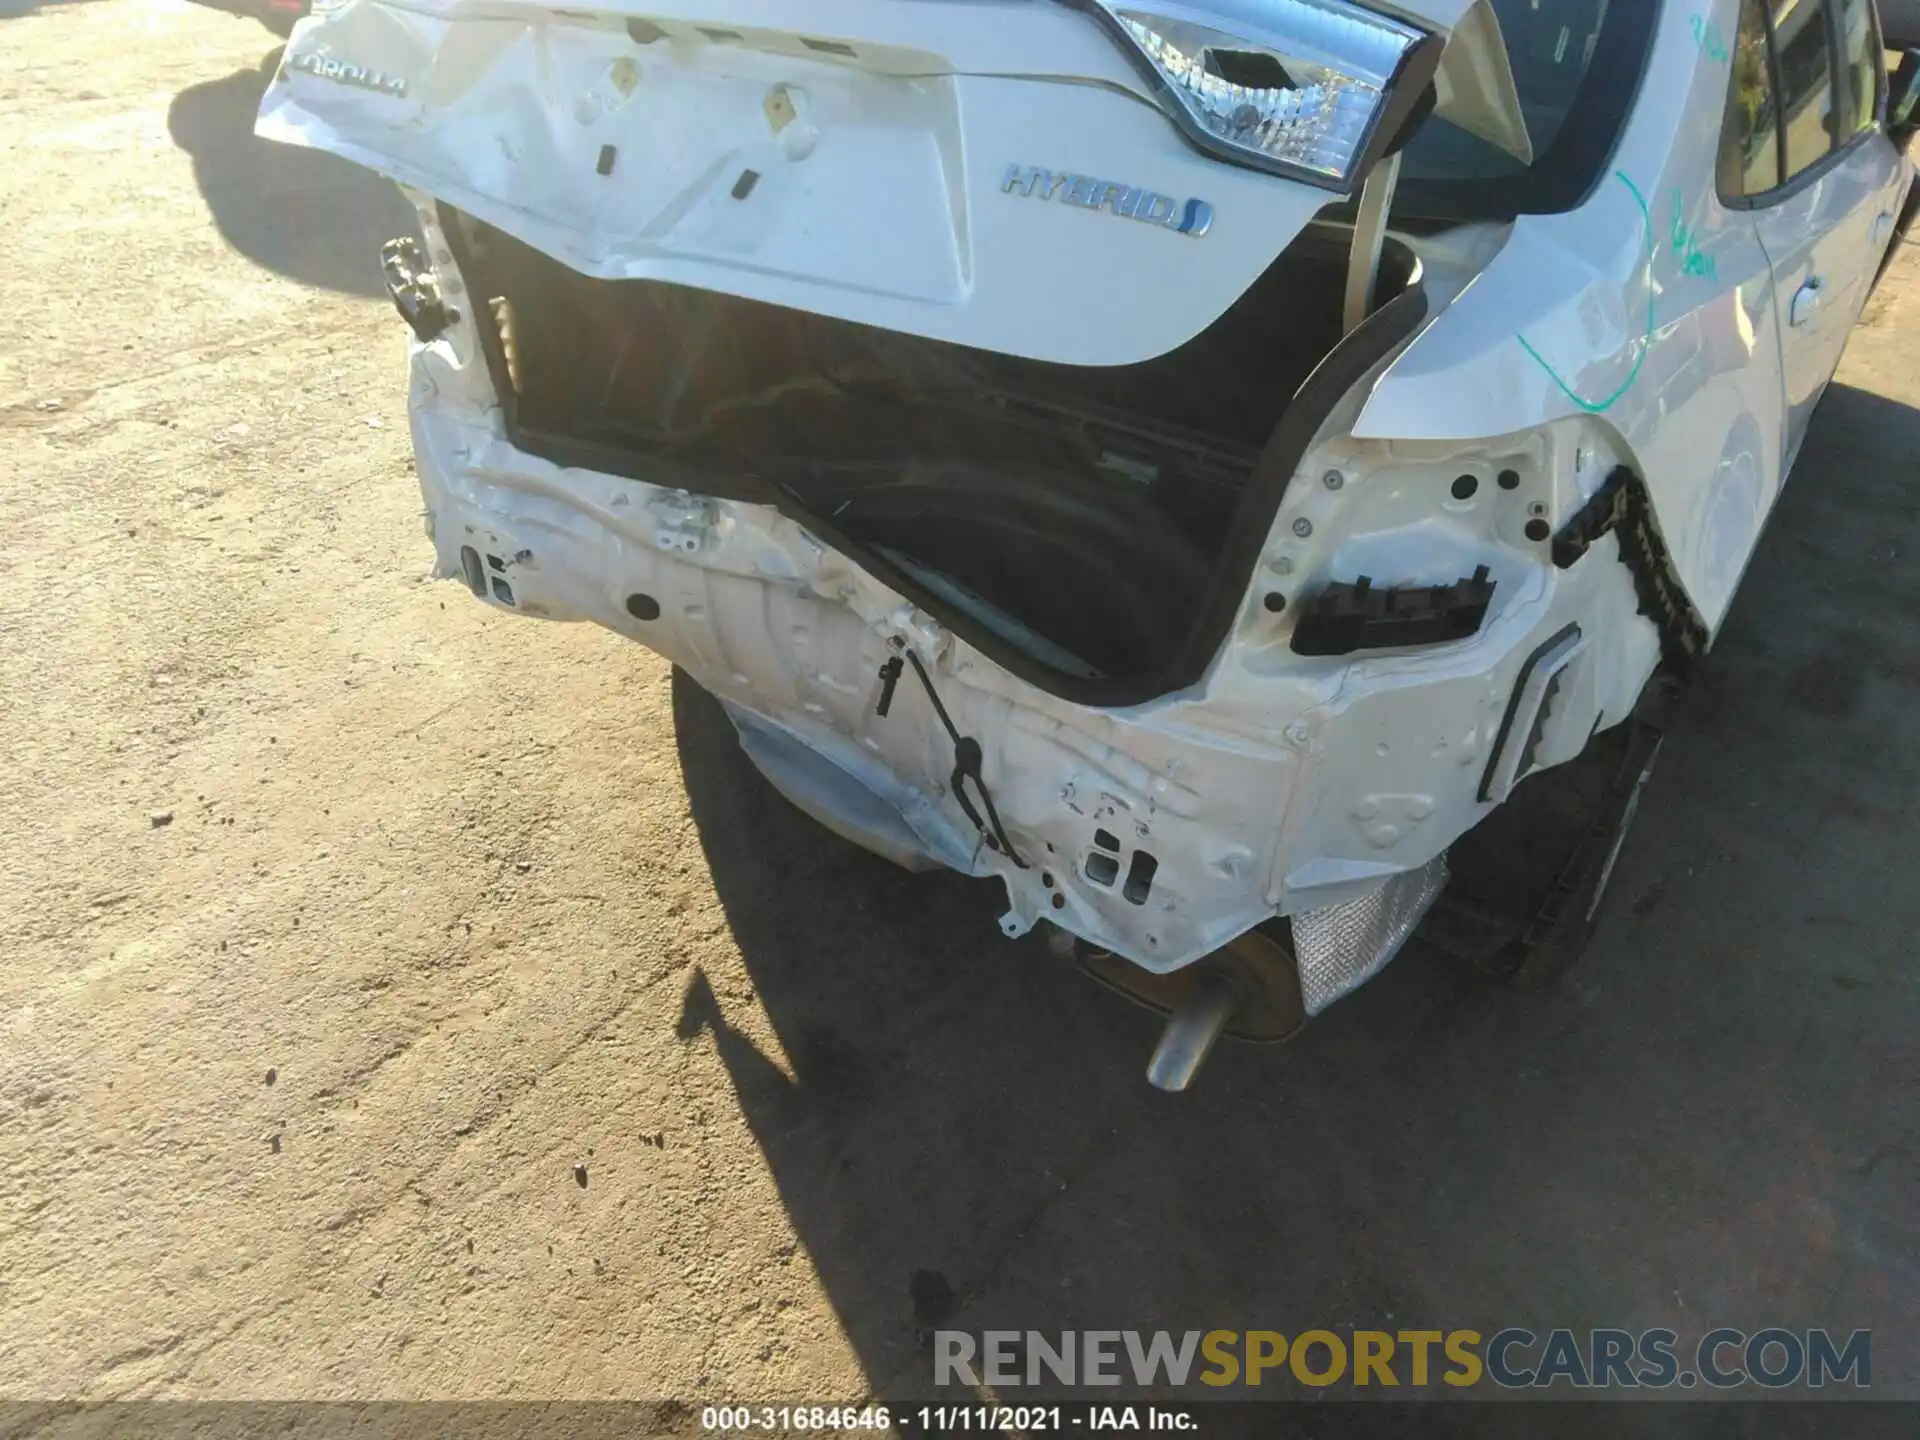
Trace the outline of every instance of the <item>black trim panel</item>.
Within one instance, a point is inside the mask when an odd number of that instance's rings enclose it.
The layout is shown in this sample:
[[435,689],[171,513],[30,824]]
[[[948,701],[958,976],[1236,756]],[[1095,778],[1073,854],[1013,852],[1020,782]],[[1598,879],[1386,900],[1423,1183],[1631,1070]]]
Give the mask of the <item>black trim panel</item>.
[[1122,708],[1147,702],[1196,684],[1203,678],[1240,617],[1256,567],[1268,541],[1272,523],[1298,464],[1329,413],[1358,381],[1418,328],[1429,312],[1424,283],[1417,281],[1347,335],[1308,377],[1293,398],[1249,478],[1210,586],[1187,642],[1172,665],[1150,676],[1123,679],[1075,677],[1049,667],[1007,642],[862,543],[853,540],[782,492],[773,501],[781,512],[933,616],[998,665],[1025,682],[1068,702],[1099,708]]
[[1860,146],[1874,140],[1887,142],[1884,130],[1874,129],[1857,132],[1842,147],[1833,150],[1780,186],[1756,196],[1718,197],[1723,207],[1730,210],[1756,212],[1772,208],[1791,199],[1845,161],[1851,158]]
[[[1570,622],[1545,640],[1530,653],[1518,670],[1506,708],[1477,791],[1477,798],[1480,803],[1488,803],[1492,779],[1509,741],[1519,705],[1526,685],[1535,670],[1550,651],[1569,638],[1580,636],[1579,624]],[[1516,774],[1515,783],[1522,777]]]
[[1620,557],[1633,579],[1639,613],[1653,620],[1658,629],[1664,663],[1675,675],[1683,675],[1707,648],[1711,635],[1676,575],[1652,505],[1641,479],[1626,466],[1618,466],[1553,539],[1551,555],[1556,568],[1569,569],[1586,555],[1595,542],[1609,532],[1617,536]]

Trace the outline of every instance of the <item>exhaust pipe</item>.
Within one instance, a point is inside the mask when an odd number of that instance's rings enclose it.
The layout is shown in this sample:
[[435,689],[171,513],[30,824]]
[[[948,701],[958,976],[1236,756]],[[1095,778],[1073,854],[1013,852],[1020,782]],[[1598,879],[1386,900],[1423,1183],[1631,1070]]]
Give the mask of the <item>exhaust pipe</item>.
[[1146,1078],[1152,1087],[1175,1094],[1187,1090],[1239,1005],[1239,997],[1231,983],[1219,973],[1202,972],[1185,998],[1171,1014],[1148,1065]]
[[1254,1043],[1278,1043],[1296,1033],[1306,1022],[1297,964],[1282,921],[1247,931],[1199,963],[1168,974],[1151,973],[1107,951],[1092,949],[1057,927],[1047,927],[1057,954],[1076,957],[1082,969],[1106,986],[1168,1017],[1147,1070],[1148,1083],[1161,1090],[1177,1093],[1188,1089],[1222,1034]]

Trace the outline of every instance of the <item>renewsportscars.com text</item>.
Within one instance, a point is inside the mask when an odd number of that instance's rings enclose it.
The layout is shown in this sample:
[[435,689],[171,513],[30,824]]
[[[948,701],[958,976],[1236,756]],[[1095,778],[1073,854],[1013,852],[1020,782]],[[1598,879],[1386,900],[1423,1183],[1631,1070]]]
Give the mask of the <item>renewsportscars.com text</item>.
[[997,1391],[1025,1385],[1259,1387],[1265,1385],[1400,1387],[1496,1385],[1505,1388],[1635,1389],[1827,1386],[1871,1386],[1871,1332],[1766,1327],[1750,1332],[1729,1328],[1711,1329],[1686,1346],[1674,1330],[1555,1329],[1543,1334],[1512,1327],[1486,1335],[1474,1330],[1306,1330],[1290,1335],[1268,1330],[1156,1331],[936,1331],[933,1382],[940,1386],[988,1386]]

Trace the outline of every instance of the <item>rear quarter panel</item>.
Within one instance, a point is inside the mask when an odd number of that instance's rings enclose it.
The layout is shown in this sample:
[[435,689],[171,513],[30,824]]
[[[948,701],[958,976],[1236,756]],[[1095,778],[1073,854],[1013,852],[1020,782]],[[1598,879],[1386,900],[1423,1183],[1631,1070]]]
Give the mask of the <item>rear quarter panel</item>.
[[1779,488],[1783,423],[1779,339],[1772,276],[1749,214],[1721,206],[1715,191],[1715,162],[1730,74],[1728,62],[1737,11],[1735,0],[1717,0],[1695,23],[1689,8],[1664,7],[1644,83],[1606,174],[1584,204],[1565,214],[1519,217],[1507,247],[1382,377],[1355,427],[1360,437],[1466,441],[1515,432],[1583,413],[1614,430],[1623,453],[1645,481],[1680,578],[1707,626],[1717,628]]

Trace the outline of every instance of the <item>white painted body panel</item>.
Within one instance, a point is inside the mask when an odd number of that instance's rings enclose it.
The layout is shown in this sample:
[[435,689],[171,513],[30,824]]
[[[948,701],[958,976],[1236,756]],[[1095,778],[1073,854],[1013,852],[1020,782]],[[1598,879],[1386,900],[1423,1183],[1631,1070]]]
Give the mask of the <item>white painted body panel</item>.
[[[1728,209],[1716,196],[1715,167],[1729,68],[1698,44],[1686,14],[1670,7],[1657,36],[1648,75],[1604,181],[1582,206],[1563,214],[1519,217],[1506,247],[1380,381],[1355,428],[1361,436],[1467,441],[1587,414],[1610,430],[1648,487],[1677,570],[1703,621],[1717,631],[1779,489],[1790,452],[1859,312],[1880,251],[1858,227],[1895,208],[1906,164],[1884,137],[1872,137],[1800,195],[1763,210]],[[1812,344],[1785,343],[1786,307],[1808,270],[1803,254],[1817,246],[1830,258],[1834,290]],[[1701,18],[1731,36],[1737,17],[1737,0],[1718,0]],[[1801,256],[1779,272],[1793,283],[1781,292],[1775,274],[1781,256]]]
[[[884,63],[920,77],[904,82],[782,45],[634,45],[617,22],[568,22],[519,6],[520,18],[454,20],[373,0],[354,0],[325,20],[326,50],[407,81],[408,95],[394,99],[286,69],[263,102],[259,134],[331,150],[451,202],[593,277],[672,281],[943,340],[1079,364],[1133,363],[1173,348],[1219,317],[1333,195],[1207,159],[1182,142],[1112,41],[1083,16],[1053,4],[846,0],[806,19],[827,32],[879,37]],[[1202,243],[1167,228],[1001,193],[1012,164],[1101,177],[1214,207],[1215,221]],[[799,118],[774,135],[762,107],[776,85],[795,98]],[[743,29],[777,7],[725,6],[726,23]],[[988,51],[1041,77],[981,74]],[[744,202],[731,193],[747,170],[759,177]],[[597,173],[603,146],[617,151],[611,175]]]
[[[1186,966],[1267,917],[1338,902],[1431,861],[1490,809],[1477,796],[1495,734],[1528,656],[1573,624],[1584,640],[1539,741],[1541,766],[1573,758],[1596,728],[1623,720],[1660,656],[1613,535],[1561,570],[1528,522],[1564,526],[1617,464],[1643,476],[1684,590],[1709,628],[1718,626],[1779,488],[1788,439],[1779,268],[1754,217],[1714,198],[1714,152],[1728,77],[1669,6],[1644,88],[1605,180],[1579,208],[1434,240],[1433,318],[1336,408],[1298,466],[1236,624],[1201,683],[1123,711],[1076,706],[1017,678],[775,510],[685,493],[671,474],[635,479],[552,465],[511,445],[470,323],[413,349],[410,415],[439,574],[460,575],[463,546],[495,559],[518,613],[601,623],[670,657],[744,719],[824,760],[899,819],[872,848],[1005,881],[1010,935],[1045,918],[1154,972]],[[548,22],[512,4],[448,11],[353,0],[294,35],[408,79],[404,100],[285,73],[263,105],[261,134],[337,151],[413,186],[443,289],[456,310],[471,309],[428,202],[444,198],[594,277],[664,279],[1013,354],[1087,365],[1131,362],[1172,349],[1228,307],[1328,199],[1325,195],[1188,149],[1099,31],[1063,7],[978,0],[829,0],[809,10],[810,33],[886,47],[894,81],[775,48],[731,49],[642,71],[629,95],[608,90],[611,56],[630,51],[617,24]],[[1498,583],[1486,622],[1470,640],[1321,660],[1291,651],[1291,615],[1261,605],[1269,589],[1297,598],[1364,573],[1407,585],[1449,584],[1482,564]],[[1217,218],[1205,240],[1000,193],[1008,162],[1056,166],[1210,200]],[[924,657],[959,730],[982,741],[983,773],[1023,865],[985,845],[947,790],[953,751],[910,676],[881,719],[878,671],[898,639]],[[1085,863],[1096,827],[1159,863],[1146,905],[1087,880]],[[796,158],[759,118],[767,88],[799,77],[816,143]],[[647,11],[780,30],[791,21],[772,0],[673,0]],[[1878,209],[1904,179],[1889,144],[1828,192]],[[743,167],[761,172],[766,211],[724,202]],[[1862,240],[1847,275],[1862,294],[1876,256]],[[595,155],[611,143],[621,187],[595,175]],[[1472,498],[1448,499],[1447,478],[1480,476]],[[659,598],[655,620],[627,612],[634,592]],[[1711,20],[1731,34],[1732,0],[1717,0]]]

